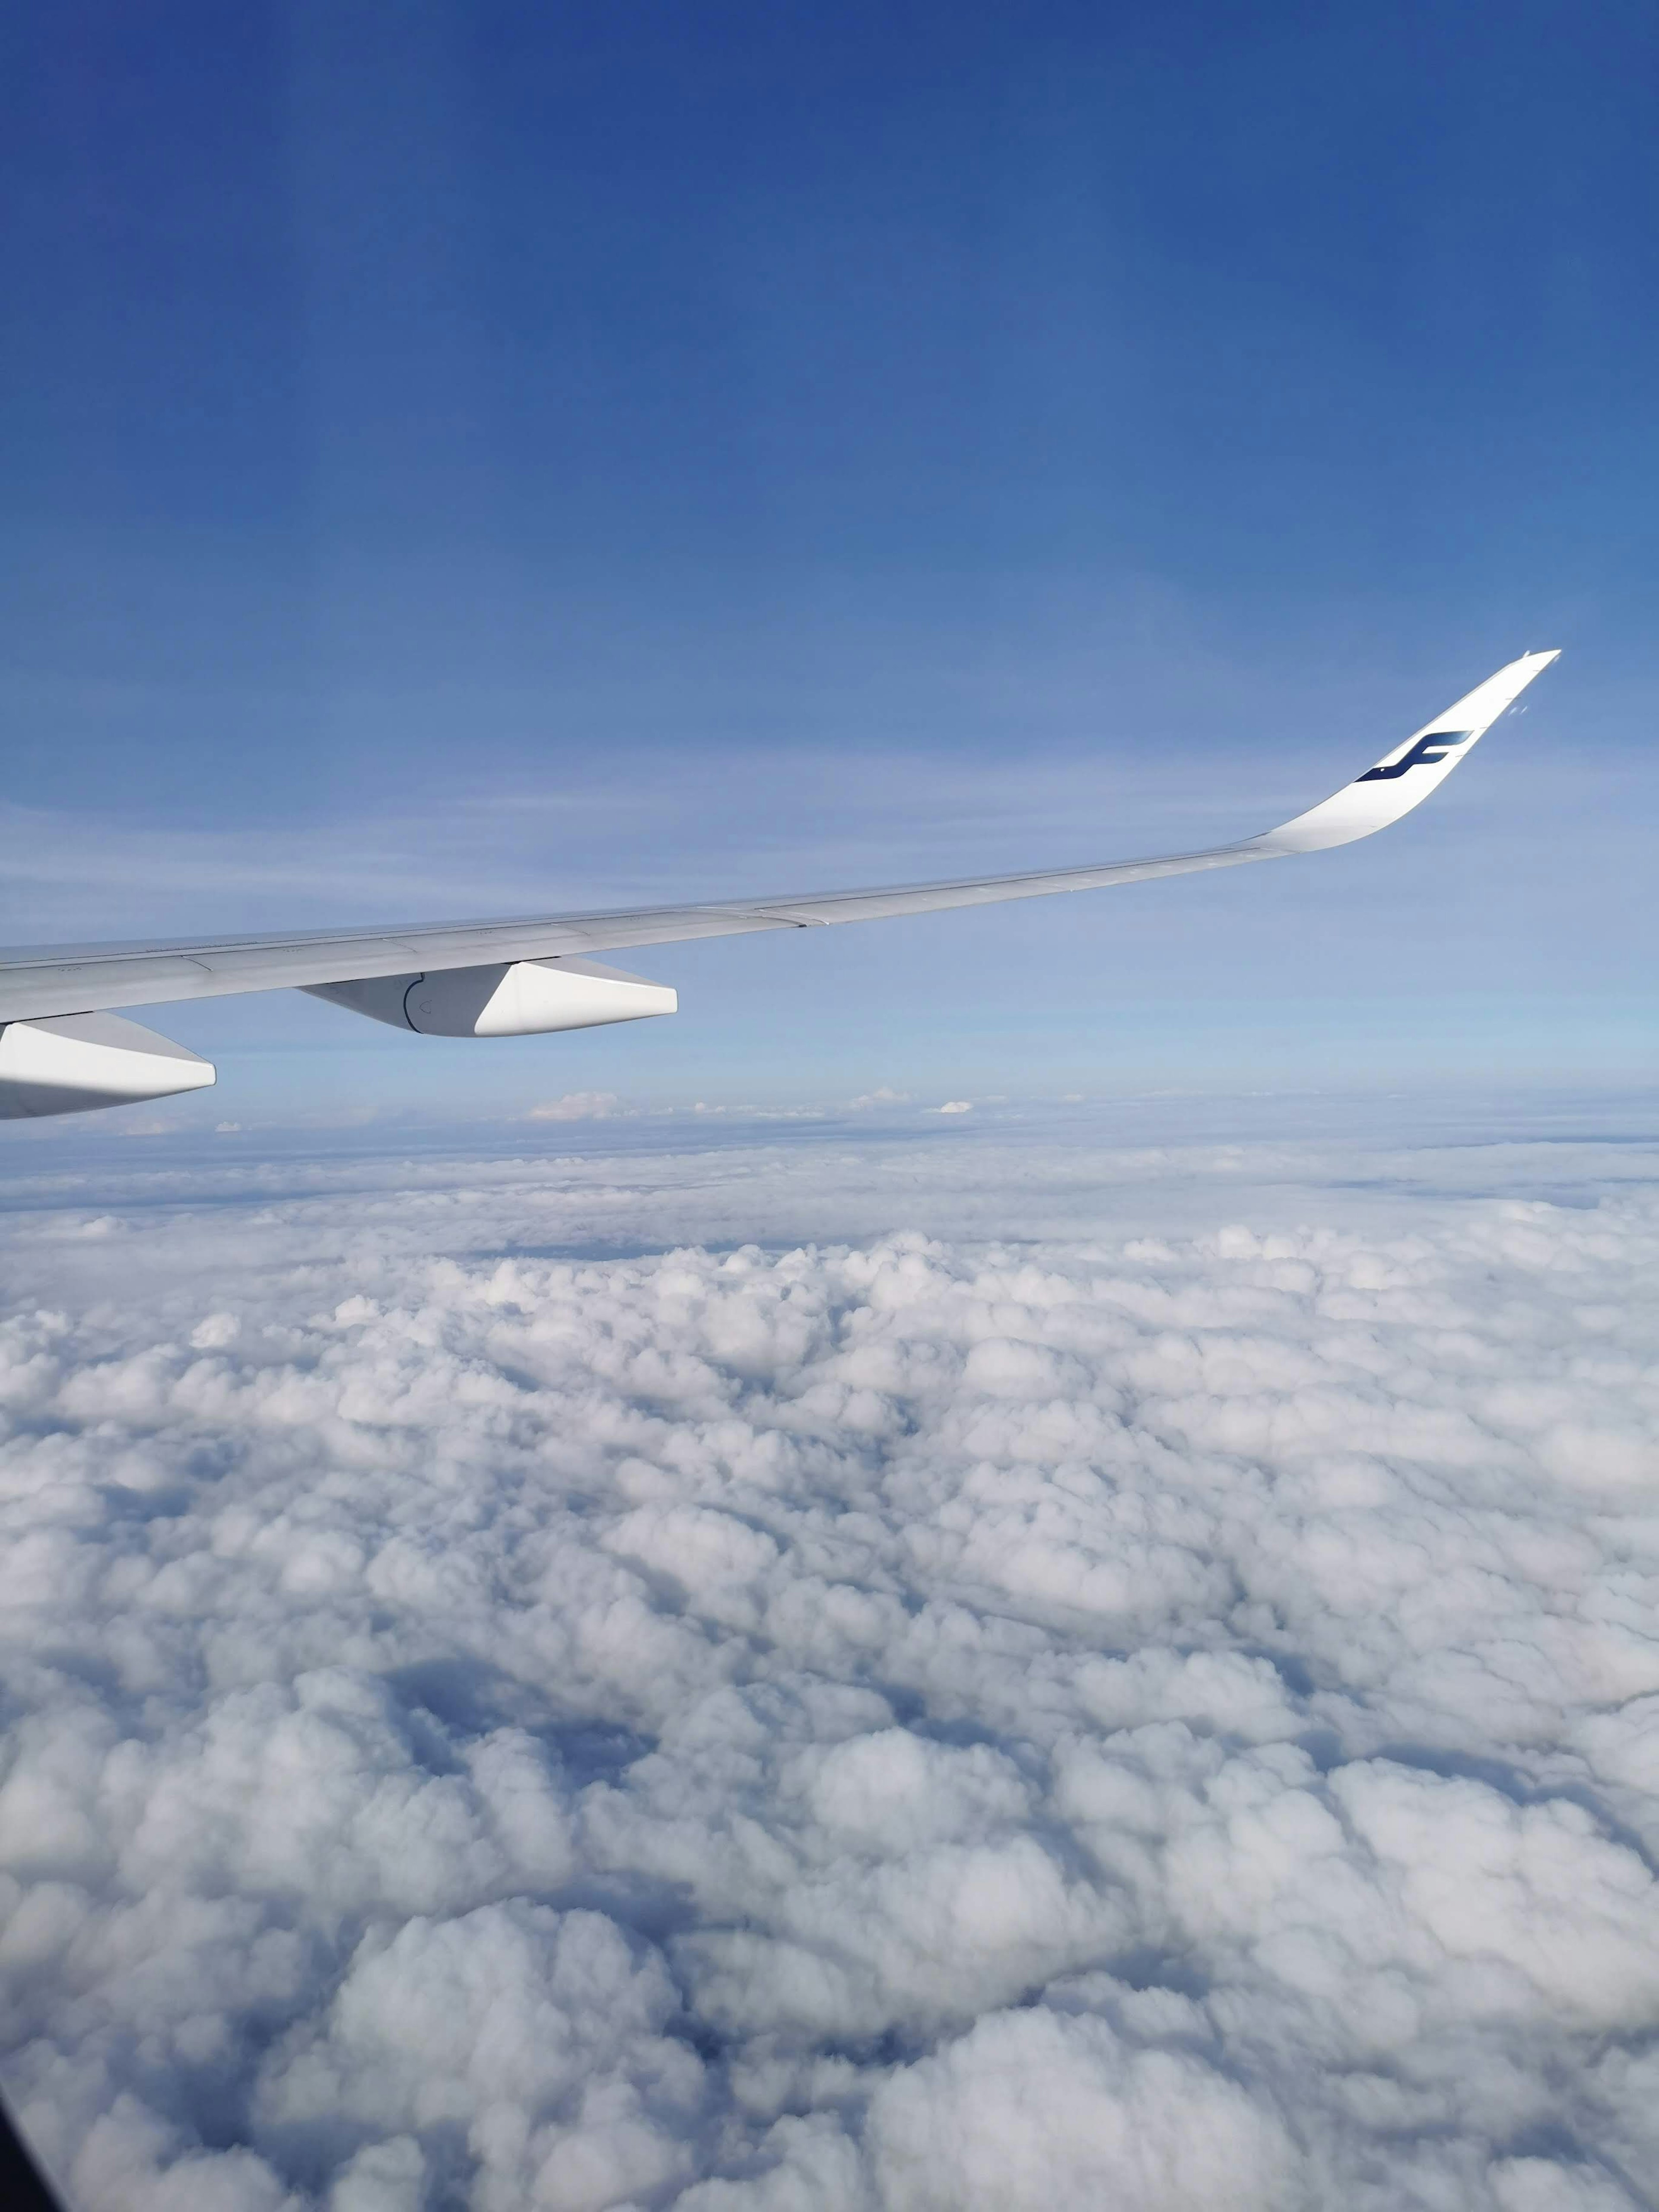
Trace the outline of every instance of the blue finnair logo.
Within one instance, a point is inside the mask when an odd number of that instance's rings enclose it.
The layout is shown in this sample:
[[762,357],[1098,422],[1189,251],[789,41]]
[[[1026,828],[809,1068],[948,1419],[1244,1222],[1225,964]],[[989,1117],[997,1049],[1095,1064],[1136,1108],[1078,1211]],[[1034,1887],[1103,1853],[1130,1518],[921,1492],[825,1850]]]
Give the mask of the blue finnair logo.
[[1391,765],[1376,767],[1358,778],[1358,781],[1397,780],[1415,766],[1436,764],[1443,761],[1449,751],[1467,742],[1475,733],[1440,731],[1429,733],[1419,738],[1402,758]]

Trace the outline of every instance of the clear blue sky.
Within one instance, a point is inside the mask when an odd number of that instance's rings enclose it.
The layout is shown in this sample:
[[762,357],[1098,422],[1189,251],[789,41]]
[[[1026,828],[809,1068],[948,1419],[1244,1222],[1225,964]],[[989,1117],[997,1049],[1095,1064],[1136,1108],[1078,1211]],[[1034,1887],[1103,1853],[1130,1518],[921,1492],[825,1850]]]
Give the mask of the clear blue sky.
[[4,269],[3,934],[9,941],[594,904],[1103,857],[1255,829],[1313,799],[1515,652],[1561,644],[1568,656],[1425,818],[1351,856],[1017,911],[641,956],[684,994],[678,1022],[507,1048],[411,1042],[291,996],[158,1012],[155,1024],[222,1060],[216,1113],[368,1104],[506,1112],[583,1086],[653,1099],[838,1097],[884,1082],[927,1096],[1183,1083],[1626,1076],[1650,1066],[1659,209],[1651,117],[1659,31],[1651,5],[824,5],[160,4],[23,4],[3,27]]

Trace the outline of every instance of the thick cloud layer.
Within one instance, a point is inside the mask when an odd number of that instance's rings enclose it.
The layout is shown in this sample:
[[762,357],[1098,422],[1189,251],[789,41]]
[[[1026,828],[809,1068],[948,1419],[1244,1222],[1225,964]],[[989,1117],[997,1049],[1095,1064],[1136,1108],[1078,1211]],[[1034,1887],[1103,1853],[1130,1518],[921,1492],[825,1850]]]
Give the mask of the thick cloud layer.
[[[1299,2205],[1583,2212],[1651,2205],[1659,2160],[1659,1208],[1629,1147],[1613,1182],[1559,1190],[1560,1152],[1481,1156],[1464,1182],[1551,1181],[1563,1202],[1443,1194],[1352,1159],[1291,1202],[1282,1158],[1231,1154],[1222,1213],[1213,1158],[1158,1166],[1181,1203],[1135,1195],[1135,1165],[1030,1146],[798,1164],[795,1196],[858,1240],[575,1259],[484,1250],[510,1214],[583,1204],[591,1234],[764,1219],[749,1152],[459,1173],[195,1209],[46,1207],[10,1224],[13,1299],[0,1337],[5,1723],[0,1856],[4,2083],[77,2212],[426,2212],[682,2206],[685,2212],[1279,2212]],[[953,1203],[971,1235],[867,1234],[871,1182],[935,1230]]]

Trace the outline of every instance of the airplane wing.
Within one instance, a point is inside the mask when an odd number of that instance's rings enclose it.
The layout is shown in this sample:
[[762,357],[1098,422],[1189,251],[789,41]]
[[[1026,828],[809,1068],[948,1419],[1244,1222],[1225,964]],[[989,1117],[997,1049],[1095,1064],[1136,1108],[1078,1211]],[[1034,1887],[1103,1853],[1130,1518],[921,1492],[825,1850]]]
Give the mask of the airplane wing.
[[1425,799],[1557,653],[1540,651],[1510,662],[1324,803],[1265,833],[1218,848],[1186,854],[919,885],[533,917],[149,943],[118,943],[0,951],[0,1023],[275,988],[326,985],[420,969],[429,972],[487,963],[546,959],[760,931],[860,921],[1126,884],[1325,849],[1366,836],[1399,819]]
[[595,964],[591,955],[643,945],[784,928],[807,928],[1115,885],[1328,849],[1372,834],[1401,817],[1431,793],[1557,653],[1528,653],[1498,671],[1323,803],[1267,832],[1215,848],[1172,855],[909,886],[534,917],[176,941],[29,948],[0,953],[0,1117],[64,1112],[200,1086],[215,1079],[210,1063],[110,1012],[114,1008],[296,987],[398,1027],[456,1036],[520,1034],[591,1025],[675,1010],[672,990]]

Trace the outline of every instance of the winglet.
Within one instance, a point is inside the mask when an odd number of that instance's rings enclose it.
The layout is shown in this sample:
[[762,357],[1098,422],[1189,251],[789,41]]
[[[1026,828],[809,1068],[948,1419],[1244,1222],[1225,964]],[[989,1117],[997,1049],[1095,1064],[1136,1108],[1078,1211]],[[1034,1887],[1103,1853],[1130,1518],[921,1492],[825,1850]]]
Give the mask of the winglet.
[[1559,657],[1559,649],[1526,653],[1503,667],[1384,757],[1353,782],[1317,806],[1248,843],[1264,856],[1317,850],[1356,841],[1395,822],[1426,799],[1539,674]]

